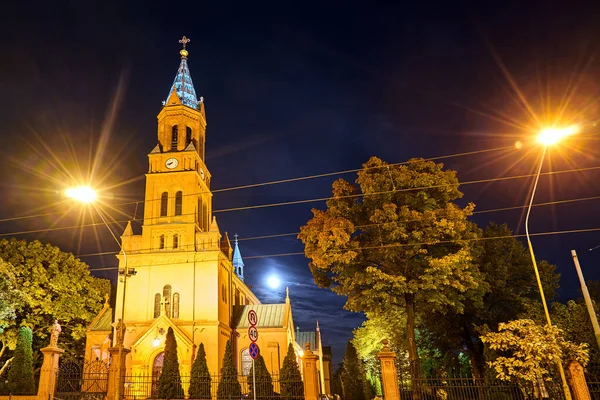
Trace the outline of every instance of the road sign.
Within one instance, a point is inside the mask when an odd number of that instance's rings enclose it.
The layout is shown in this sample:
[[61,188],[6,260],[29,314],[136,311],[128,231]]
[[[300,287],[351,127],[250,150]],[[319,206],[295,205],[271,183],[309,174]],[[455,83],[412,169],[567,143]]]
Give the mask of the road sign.
[[249,349],[249,353],[252,358],[255,359],[257,358],[260,352],[259,348],[257,344],[253,342],[253,343],[250,344]]
[[248,336],[251,341],[252,342],[256,342],[258,338],[258,331],[255,326],[251,326],[248,330]]
[[248,321],[251,326],[255,326],[257,324],[258,320],[257,314],[254,310],[250,310],[248,313]]

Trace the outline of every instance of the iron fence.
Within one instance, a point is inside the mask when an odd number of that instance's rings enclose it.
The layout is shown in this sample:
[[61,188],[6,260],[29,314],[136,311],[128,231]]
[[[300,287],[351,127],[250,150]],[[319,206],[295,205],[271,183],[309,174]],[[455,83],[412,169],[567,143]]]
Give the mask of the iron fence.
[[525,387],[497,380],[469,378],[449,378],[445,379],[422,379],[400,382],[400,389],[401,399],[440,400],[526,400],[541,399],[564,400],[564,396],[560,382],[545,382],[536,387]]
[[[296,381],[281,381],[276,373],[271,376],[271,383],[263,381],[259,378],[256,379],[256,388],[257,394],[256,398],[262,400],[270,400],[274,398],[292,400],[304,400],[302,380]],[[159,377],[156,375],[139,374],[126,376],[124,384],[124,398],[134,400],[154,398],[158,398],[158,389]],[[238,396],[232,396],[229,394],[237,392],[236,383],[231,379],[223,380],[221,376],[214,374],[209,382],[202,383],[204,392],[209,392],[212,399],[234,399]],[[252,376],[246,376],[240,375],[236,377],[240,388],[240,399],[253,399],[252,384]],[[189,398],[190,375],[183,375],[179,377],[181,384],[178,395],[173,397],[181,399]],[[171,384],[177,382],[178,377],[173,375]],[[219,398],[219,383],[223,387],[221,393],[223,395]]]

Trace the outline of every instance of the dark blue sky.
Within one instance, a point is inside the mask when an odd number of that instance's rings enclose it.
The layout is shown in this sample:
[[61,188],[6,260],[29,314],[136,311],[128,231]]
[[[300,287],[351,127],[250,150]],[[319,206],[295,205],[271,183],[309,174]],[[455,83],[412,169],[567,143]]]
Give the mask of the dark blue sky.
[[[581,3],[537,1],[469,2],[342,2],[260,3],[193,2],[189,3],[103,2],[94,7],[84,2],[33,2],[5,5],[0,30],[2,58],[0,65],[0,144],[2,148],[0,219],[62,210],[57,182],[68,182],[61,164],[86,176],[91,159],[99,159],[98,173],[106,176],[105,185],[124,184],[112,190],[115,204],[142,200],[148,152],[156,145],[156,116],[167,95],[179,63],[179,39],[184,35],[191,37],[189,63],[197,93],[205,98],[207,117],[207,161],[216,189],[357,168],[372,155],[394,162],[509,146],[519,139],[527,144],[527,128],[538,128],[516,93],[517,87],[540,120],[546,120],[564,105],[564,120],[586,123],[586,131],[561,149],[552,151],[544,171],[600,166],[598,139],[593,123],[599,118],[600,71],[598,9]],[[344,299],[314,286],[304,256],[262,257],[268,255],[303,251],[294,235],[239,243],[246,259],[247,279],[264,301],[281,301],[284,291],[266,290],[265,278],[274,271],[290,286],[296,321],[302,329],[312,329],[315,319],[320,320],[326,343],[333,345],[338,360],[352,329],[360,324],[362,316],[342,311]],[[310,207],[324,207],[323,202],[216,213],[221,229],[242,238],[295,232],[311,217]],[[598,232],[535,237],[534,244],[540,257],[557,264],[562,275],[561,300],[579,296],[569,251],[573,247],[579,252],[586,277],[600,280],[600,251],[586,251],[600,243]],[[332,177],[218,193],[214,197],[214,210],[329,196]],[[531,145],[522,149],[451,158],[444,163],[457,171],[462,182],[533,172],[537,153],[524,158]],[[600,228],[599,200],[535,208],[532,218],[532,232]],[[464,185],[465,201],[475,201],[478,210],[524,205],[531,179]],[[538,202],[599,196],[598,169],[541,178]],[[118,249],[103,227],[98,228],[98,245],[92,231],[71,229],[16,236],[47,241],[80,255]],[[56,215],[0,223],[0,234],[79,224],[76,211],[59,220]],[[476,222],[503,221],[521,234],[523,230],[522,210],[479,214]],[[85,257],[92,268],[115,267],[115,257]],[[115,220],[132,218],[134,207],[119,206],[124,214],[110,213]],[[100,276],[114,278],[114,270],[95,272]]]

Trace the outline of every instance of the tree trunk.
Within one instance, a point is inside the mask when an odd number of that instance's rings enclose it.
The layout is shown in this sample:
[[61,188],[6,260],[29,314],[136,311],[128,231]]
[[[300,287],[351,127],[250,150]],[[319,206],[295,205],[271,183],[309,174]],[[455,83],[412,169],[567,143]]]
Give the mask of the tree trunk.
[[420,390],[421,385],[419,380],[420,376],[420,364],[415,335],[415,325],[414,302],[414,295],[410,293],[405,294],[405,299],[407,318],[407,340],[410,366],[410,370],[412,381],[413,395],[413,399],[421,399]]

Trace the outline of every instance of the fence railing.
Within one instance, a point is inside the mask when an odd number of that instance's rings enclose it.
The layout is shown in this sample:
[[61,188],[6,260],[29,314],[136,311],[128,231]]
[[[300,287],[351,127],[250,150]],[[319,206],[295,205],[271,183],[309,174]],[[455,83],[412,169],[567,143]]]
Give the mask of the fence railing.
[[433,399],[460,400],[530,400],[543,398],[557,400],[564,400],[564,395],[559,382],[544,382],[541,387],[523,387],[498,380],[494,380],[470,378],[450,378],[446,379],[421,379],[408,382],[400,382],[401,399],[419,398],[425,400]]
[[[279,376],[275,374],[271,376],[271,383],[264,381],[257,377],[256,381],[257,399],[264,400],[271,400],[274,396],[278,399],[300,400],[304,399],[303,392],[303,383],[301,380],[292,382],[288,381],[280,381]],[[140,374],[125,377],[124,397],[131,400],[154,398],[158,398],[159,382],[159,377],[150,375]],[[232,377],[228,377],[224,379],[219,375],[212,375],[210,381],[200,383],[204,393],[210,393],[210,398],[215,399],[235,399],[237,396],[230,395],[237,392],[237,386],[233,381]],[[252,376],[246,376],[240,375],[236,377],[239,384],[241,399],[253,399],[252,390]],[[181,392],[171,398],[189,398],[190,380],[190,375],[180,375],[181,383]],[[176,383],[177,377],[173,376],[170,380],[171,384]],[[222,386],[221,393],[221,397],[219,397],[219,382]],[[281,394],[283,389],[285,395]]]

